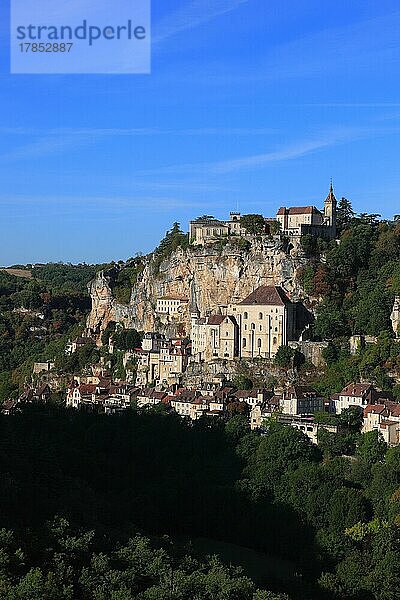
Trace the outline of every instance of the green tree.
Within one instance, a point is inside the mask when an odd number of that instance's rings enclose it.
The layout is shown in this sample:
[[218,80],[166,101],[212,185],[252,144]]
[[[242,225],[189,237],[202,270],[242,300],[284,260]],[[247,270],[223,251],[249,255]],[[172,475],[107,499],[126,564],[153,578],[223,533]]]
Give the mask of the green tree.
[[265,220],[263,216],[259,214],[248,214],[242,216],[240,222],[241,226],[249,233],[253,235],[260,235],[265,233]]
[[387,445],[385,442],[381,433],[377,431],[373,431],[362,434],[357,445],[357,456],[364,461],[371,465],[381,461],[384,459],[387,449]]
[[288,346],[280,346],[277,351],[274,358],[274,364],[279,367],[284,368],[289,368],[292,364],[295,353],[294,349]]
[[355,212],[353,210],[352,205],[350,201],[343,197],[342,197],[338,204],[337,211],[337,225],[340,230],[347,229],[353,220],[355,216]]

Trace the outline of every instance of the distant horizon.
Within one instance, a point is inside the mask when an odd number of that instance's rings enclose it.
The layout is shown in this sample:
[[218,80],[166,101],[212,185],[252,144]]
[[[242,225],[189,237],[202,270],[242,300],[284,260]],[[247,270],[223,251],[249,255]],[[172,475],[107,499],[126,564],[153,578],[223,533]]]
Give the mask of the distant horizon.
[[0,98],[0,209],[0,263],[9,264],[46,261],[97,264],[151,251],[176,220],[185,230],[191,217],[203,214],[223,215],[239,206],[240,212],[273,216],[280,205],[322,205],[332,177],[337,197],[348,197],[357,212],[379,213],[389,219],[398,211],[400,130],[399,73],[400,61],[400,9],[395,0],[367,0],[350,4],[344,0],[301,0],[294,4],[288,0],[212,0],[152,0],[152,73],[148,75],[10,75],[8,2],[0,7],[0,73],[3,93]]

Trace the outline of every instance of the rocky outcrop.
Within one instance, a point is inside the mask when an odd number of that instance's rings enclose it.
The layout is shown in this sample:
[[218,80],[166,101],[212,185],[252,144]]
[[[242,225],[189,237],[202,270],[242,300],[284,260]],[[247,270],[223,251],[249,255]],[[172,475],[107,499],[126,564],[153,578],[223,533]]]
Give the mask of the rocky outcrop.
[[393,330],[397,338],[400,338],[400,297],[396,296],[394,303],[393,310],[391,316],[391,318]]
[[134,321],[134,317],[132,307],[120,304],[114,299],[110,283],[110,277],[106,275],[102,270],[97,275],[95,279],[88,284],[88,289],[92,302],[92,308],[87,320],[87,328],[92,334],[99,335],[104,331],[109,323],[112,321],[123,324],[126,328],[133,327]]
[[113,296],[109,278],[106,273],[101,272],[89,285],[89,290],[92,300],[92,309],[87,322],[88,329],[100,334],[111,320],[142,331],[160,331],[172,335],[179,331],[189,333],[190,325],[189,304],[179,317],[179,323],[155,312],[157,298],[171,295],[190,298],[194,286],[198,308],[202,314],[211,310],[218,310],[219,306],[239,301],[260,285],[271,284],[282,285],[294,301],[302,300],[303,293],[296,278],[296,271],[307,262],[293,250],[290,255],[284,251],[280,241],[267,238],[262,241],[253,242],[249,250],[241,249],[237,243],[227,243],[222,250],[218,246],[192,247],[186,250],[179,248],[167,259],[160,264],[154,255],[150,255],[144,259],[144,268],[136,284],[133,289],[129,305],[118,304]]

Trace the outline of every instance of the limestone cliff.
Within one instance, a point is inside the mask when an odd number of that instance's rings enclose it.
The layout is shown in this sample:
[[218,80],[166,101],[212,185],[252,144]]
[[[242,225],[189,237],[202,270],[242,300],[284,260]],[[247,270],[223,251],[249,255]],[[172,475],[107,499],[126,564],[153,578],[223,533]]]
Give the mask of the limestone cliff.
[[228,243],[222,249],[217,246],[191,247],[186,250],[179,248],[167,259],[160,263],[155,255],[151,254],[143,259],[143,268],[136,283],[133,287],[130,301],[128,305],[119,304],[112,295],[112,278],[106,273],[101,272],[88,286],[92,301],[92,309],[87,322],[88,329],[100,334],[111,320],[142,331],[160,331],[173,335],[179,332],[190,332],[189,302],[178,319],[172,320],[166,316],[156,313],[157,298],[171,295],[190,298],[193,285],[194,286],[198,308],[202,314],[211,310],[218,310],[219,306],[239,301],[260,285],[273,284],[282,285],[294,302],[303,299],[303,294],[296,279],[296,271],[307,262],[305,258],[292,249],[291,253],[285,252],[281,242],[267,238],[262,241],[253,241],[250,249],[242,249],[238,243]]

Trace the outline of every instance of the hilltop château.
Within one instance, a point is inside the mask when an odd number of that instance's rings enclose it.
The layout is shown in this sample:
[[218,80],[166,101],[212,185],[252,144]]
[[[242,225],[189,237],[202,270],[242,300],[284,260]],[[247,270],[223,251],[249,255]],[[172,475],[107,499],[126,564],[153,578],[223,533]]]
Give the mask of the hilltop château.
[[331,183],[329,193],[324,203],[324,208],[323,212],[314,206],[290,207],[291,208],[281,207],[278,211],[276,218],[280,225],[281,231],[284,235],[295,236],[300,236],[308,234],[315,235],[319,235],[331,239],[336,238],[336,224],[337,202]]
[[[336,235],[336,224],[337,202],[331,183],[329,193],[324,203],[324,207],[322,211],[312,205],[307,206],[283,207],[279,208],[275,219],[265,218],[265,233],[269,233],[272,222],[279,222],[281,234],[293,238],[308,234],[334,239]],[[189,222],[189,239],[193,245],[203,245],[217,240],[224,237],[237,236],[249,236],[248,231],[241,225],[241,212],[230,212],[230,220],[219,220],[211,216],[205,215]]]

